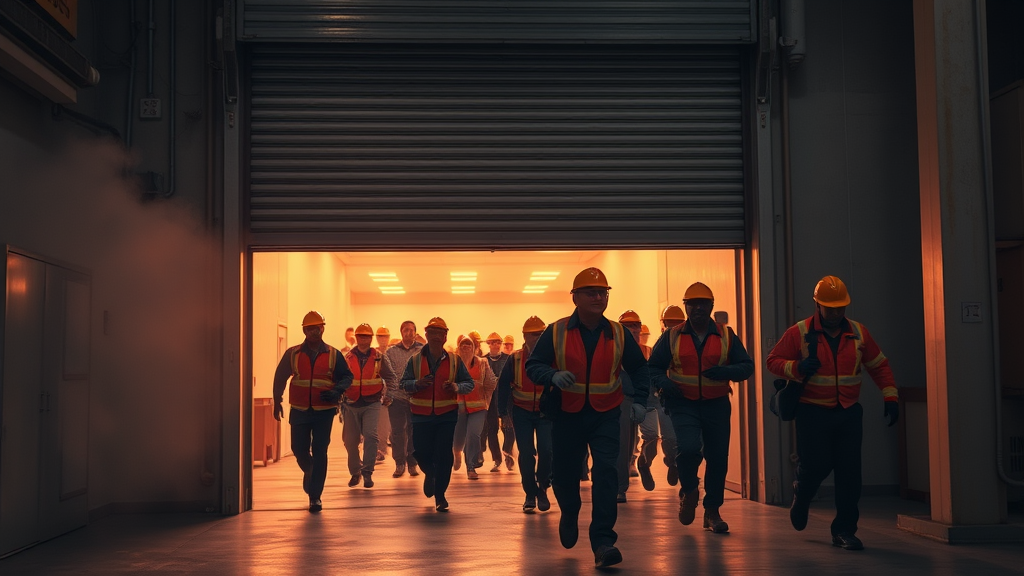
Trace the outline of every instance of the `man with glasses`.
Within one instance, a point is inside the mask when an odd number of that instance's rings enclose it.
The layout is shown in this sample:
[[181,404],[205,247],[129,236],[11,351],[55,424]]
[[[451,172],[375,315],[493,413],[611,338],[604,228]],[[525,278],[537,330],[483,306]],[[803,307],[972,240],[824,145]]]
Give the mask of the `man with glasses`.
[[279,421],[283,418],[283,393],[288,383],[290,409],[288,421],[291,427],[291,447],[303,475],[303,489],[309,496],[309,511],[314,514],[322,510],[321,498],[327,474],[327,454],[334,419],[341,396],[353,382],[353,375],[339,351],[325,343],[322,338],[325,328],[325,318],[316,311],[309,311],[301,322],[305,339],[303,343],[286,350],[275,372],[273,391],[275,419]]
[[593,459],[592,518],[589,534],[598,568],[620,563],[623,556],[614,545],[617,538],[614,528],[617,515],[617,483],[616,463],[619,452],[619,421],[624,394],[619,377],[623,369],[629,374],[634,390],[631,412],[633,424],[638,424],[646,414],[646,402],[650,383],[645,359],[638,345],[619,323],[610,321],[603,315],[608,305],[610,287],[603,272],[596,268],[586,268],[575,277],[571,294],[576,308],[572,315],[554,322],[543,332],[526,364],[527,375],[551,397],[541,405],[545,416],[553,419],[552,434],[553,461],[552,486],[561,511],[559,534],[562,547],[572,548],[578,540],[578,517],[581,506],[580,489],[580,468],[589,447]]
[[731,425],[730,381],[744,381],[753,373],[753,362],[730,327],[710,321],[715,298],[712,292],[704,283],[696,282],[686,289],[683,301],[688,319],[663,333],[655,345],[649,361],[654,385],[659,387],[675,431],[680,491],[678,518],[683,525],[694,522],[699,493],[698,469],[702,460],[706,460],[703,528],[714,533],[728,533],[728,524],[721,518],[719,510],[723,503]]

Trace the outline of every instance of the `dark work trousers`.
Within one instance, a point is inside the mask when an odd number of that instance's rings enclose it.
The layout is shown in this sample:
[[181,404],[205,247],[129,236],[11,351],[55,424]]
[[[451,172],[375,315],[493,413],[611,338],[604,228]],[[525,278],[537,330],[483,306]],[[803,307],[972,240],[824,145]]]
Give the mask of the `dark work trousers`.
[[614,545],[618,537],[613,528],[617,518],[617,462],[620,441],[619,434],[621,409],[617,407],[606,412],[598,412],[586,405],[579,413],[560,412],[553,423],[552,432],[553,463],[552,468],[552,486],[562,514],[578,515],[581,507],[580,486],[580,464],[585,458],[588,446],[592,457],[592,518],[589,530],[592,549],[596,550],[600,545]]
[[444,417],[444,419],[413,423],[414,453],[416,460],[426,476],[425,481],[433,481],[435,497],[439,496],[443,497],[449,484],[454,460],[453,447],[454,434],[458,419]]
[[407,465],[415,466],[417,462],[413,454],[414,448],[410,405],[407,400],[395,399],[387,411],[391,424],[392,455],[397,466]]
[[297,463],[304,474],[309,474],[308,494],[311,500],[321,499],[327,474],[328,460],[328,447],[330,443],[333,424],[337,409],[319,410],[299,410],[292,407],[289,414],[289,423],[291,427],[291,447]]
[[[519,447],[519,453],[518,460],[523,488],[527,497],[535,497],[542,490],[546,490],[551,483],[552,449],[552,424],[550,420],[541,418],[539,413],[528,411],[517,406],[513,406],[513,417],[514,435]],[[536,445],[534,439],[536,433]]]
[[503,461],[502,456],[503,451],[508,454],[512,454],[515,441],[515,434],[504,434],[503,440],[499,444],[498,437],[498,432],[500,425],[496,398],[492,398],[492,401],[488,409],[485,423],[481,436],[481,454],[485,454],[489,447],[493,463],[500,463]]
[[673,400],[668,409],[675,433],[677,444],[677,464],[680,486],[679,496],[697,489],[699,485],[698,470],[702,460],[706,460],[704,509],[717,510],[724,502],[724,488],[728,465],[728,455],[731,427],[731,404],[728,396],[714,399],[690,400],[685,398]]
[[800,402],[795,415],[798,454],[797,483],[798,498],[809,500],[813,498],[823,480],[834,470],[836,516],[831,526],[832,534],[854,534],[857,528],[862,481],[861,452],[863,407],[857,403],[848,408],[824,408]]

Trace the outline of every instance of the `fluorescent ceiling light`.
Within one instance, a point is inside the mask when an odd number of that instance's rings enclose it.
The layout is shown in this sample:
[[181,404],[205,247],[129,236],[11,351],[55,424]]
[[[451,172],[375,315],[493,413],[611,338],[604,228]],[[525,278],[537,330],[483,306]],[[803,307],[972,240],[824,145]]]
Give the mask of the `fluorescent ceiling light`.
[[398,280],[397,278],[393,277],[382,277],[378,278],[372,278],[373,281],[378,282],[397,282]]
[[383,291],[382,294],[387,295],[399,295],[407,293],[403,290],[399,290],[397,291]]
[[475,290],[475,286],[473,285],[454,285],[450,288],[453,290]]
[[372,272],[367,274],[372,278],[389,278],[387,277],[393,278],[397,276],[395,272],[384,272],[376,273]]
[[475,294],[475,290],[452,290],[452,294]]
[[383,292],[397,291],[404,290],[404,288],[400,286],[379,286],[379,289]]
[[548,286],[546,285],[527,285],[523,288],[529,290],[543,290],[548,288]]
[[533,275],[554,276],[558,276],[560,273],[560,271],[535,271],[531,273]]
[[452,271],[454,272],[450,272],[450,276],[454,278],[455,277],[476,277],[478,272],[456,272]]
[[542,294],[546,291],[542,290],[529,289],[525,289],[521,292],[524,294]]

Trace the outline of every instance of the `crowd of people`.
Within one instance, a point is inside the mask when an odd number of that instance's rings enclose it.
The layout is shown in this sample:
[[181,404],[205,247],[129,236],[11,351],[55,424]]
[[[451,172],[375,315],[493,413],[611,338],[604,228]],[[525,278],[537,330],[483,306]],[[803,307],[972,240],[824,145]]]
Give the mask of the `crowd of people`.
[[[351,487],[372,488],[375,465],[384,459],[388,442],[396,465],[392,477],[423,475],[423,493],[440,513],[450,509],[446,494],[453,472],[464,468],[468,479],[476,481],[489,453],[494,471],[520,469],[526,514],[551,509],[550,487],[560,510],[559,537],[564,548],[573,548],[579,538],[580,482],[592,481],[592,505],[589,537],[598,567],[621,563],[614,525],[632,476],[639,476],[645,490],[656,489],[651,467],[661,444],[669,485],[679,486],[678,519],[684,526],[694,523],[699,502],[703,504],[703,529],[719,535],[730,531],[722,515],[731,425],[731,383],[749,379],[755,366],[733,329],[713,317],[714,293],[699,281],[686,288],[682,308],[671,304],[661,312],[661,336],[649,347],[650,331],[635,311],[625,310],[615,322],[605,317],[611,287],[602,271],[589,267],[575,277],[571,293],[575,311],[549,325],[535,315],[523,322],[523,346],[514,351],[514,337],[472,332],[450,340],[448,324],[440,316],[429,319],[420,338],[413,320],[400,324],[401,337],[393,340],[387,328],[361,324],[345,335],[349,345],[339,350],[323,342],[326,319],[313,310],[303,318],[304,343],[289,349],[281,359],[274,380],[275,417],[281,420],[287,388],[293,452],[301,470],[310,512],[319,512],[327,470],[327,450],[335,415],[340,412]],[[799,404],[795,417],[800,461],[789,518],[796,531],[806,527],[809,503],[824,478],[835,470],[837,515],[832,527],[833,545],[854,551],[864,547],[857,537],[862,411],[858,402],[863,367],[882,390],[890,426],[898,419],[897,391],[887,360],[863,325],[844,317],[850,298],[841,279],[828,275],[814,288],[815,315],[790,328],[766,360],[769,371],[799,384]],[[700,500],[698,469],[705,462],[703,501]]]

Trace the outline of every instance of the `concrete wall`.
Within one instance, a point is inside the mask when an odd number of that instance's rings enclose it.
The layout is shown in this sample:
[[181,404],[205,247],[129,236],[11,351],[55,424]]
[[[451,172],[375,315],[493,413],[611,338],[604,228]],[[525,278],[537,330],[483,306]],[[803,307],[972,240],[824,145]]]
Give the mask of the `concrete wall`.
[[[75,123],[51,118],[51,104],[28,93],[8,77],[0,76],[0,240],[48,258],[91,269],[93,278],[92,347],[89,448],[89,510],[96,512],[121,509],[219,508],[218,461],[219,381],[211,368],[219,359],[209,343],[221,313],[209,306],[211,289],[206,280],[213,256],[204,227],[207,151],[205,146],[203,2],[178,2],[178,179],[173,199],[142,202],[138,191],[122,176],[124,169],[168,172],[166,120],[137,124],[132,155],[126,156],[110,139],[99,139]],[[131,43],[127,1],[101,2],[80,1],[79,36],[74,45],[102,72],[100,86],[79,91],[79,103],[68,107],[124,130],[127,77],[124,52]],[[166,3],[159,3],[154,93],[167,101],[169,19]],[[144,37],[141,33],[136,98],[146,95]],[[139,2],[138,20],[145,21],[145,2]]]
[[[891,363],[900,387],[924,387],[924,359],[920,223],[917,166],[912,8],[908,2],[825,0],[806,3],[807,59],[789,75],[794,247],[795,307],[797,320],[814,314],[813,287],[826,274],[839,275],[848,285],[852,300],[847,315],[867,325]],[[899,484],[896,429],[884,426],[881,394],[866,377],[861,399],[864,409],[864,484],[887,486]]]

